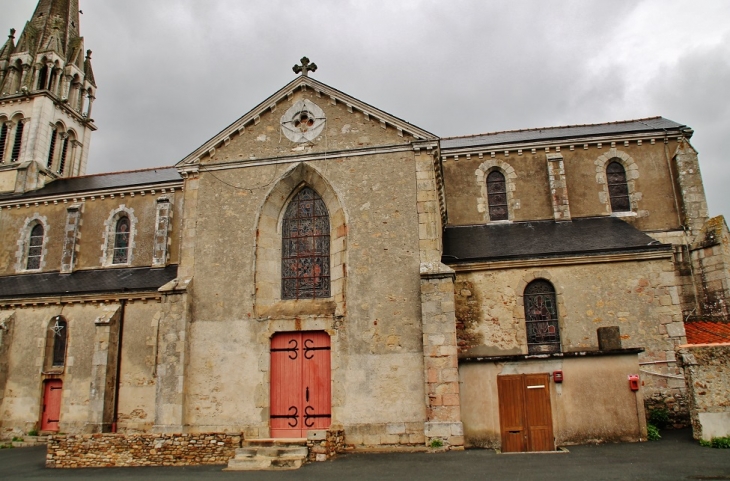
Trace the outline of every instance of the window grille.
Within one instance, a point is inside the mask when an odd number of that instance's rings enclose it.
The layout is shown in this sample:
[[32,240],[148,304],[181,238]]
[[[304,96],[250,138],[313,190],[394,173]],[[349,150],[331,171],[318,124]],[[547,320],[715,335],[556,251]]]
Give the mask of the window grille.
[[130,238],[130,225],[129,218],[125,216],[121,218],[117,221],[114,238],[114,243],[112,264],[126,264],[128,261],[129,246]]
[[608,164],[606,171],[607,181],[612,212],[626,212],[631,211],[630,201],[625,169],[618,161],[613,161]]
[[11,154],[11,161],[15,162],[19,160],[21,151],[22,143],[22,138],[24,127],[24,123],[21,121],[17,123],[16,132],[13,148]]
[[53,332],[53,342],[52,363],[52,367],[61,367],[65,365],[66,349],[68,333],[67,332],[67,321],[57,318],[50,328]]
[[524,302],[528,349],[528,353],[560,352],[560,337],[557,310],[556,294],[554,288],[550,282],[541,279],[531,282],[524,290]]
[[48,158],[47,161],[47,168],[50,169],[52,168],[53,161],[57,139],[58,133],[56,130],[53,130],[51,135],[51,139]]
[[8,130],[8,125],[3,121],[1,126],[0,124],[0,163],[4,162],[4,157],[6,146]]
[[492,171],[487,178],[487,187],[489,211],[489,217],[491,221],[508,220],[508,212],[505,175],[498,171]]
[[32,228],[29,240],[27,257],[26,268],[28,270],[35,270],[40,269],[41,265],[42,251],[43,247],[44,231],[43,225],[37,224]]
[[330,224],[328,212],[325,203],[313,189],[305,187],[292,199],[285,212],[282,233],[282,299],[330,298]]

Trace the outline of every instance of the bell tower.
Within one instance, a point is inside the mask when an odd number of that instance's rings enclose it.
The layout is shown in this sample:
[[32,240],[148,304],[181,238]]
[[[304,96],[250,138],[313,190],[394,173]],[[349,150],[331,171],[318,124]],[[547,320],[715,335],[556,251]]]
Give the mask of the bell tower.
[[40,188],[54,179],[85,175],[91,133],[96,130],[91,114],[96,92],[96,85],[91,64],[91,51],[84,48],[84,39],[80,35],[80,19],[79,0],[39,0],[33,15],[17,38],[15,29],[11,29],[7,41],[0,48],[0,192],[23,192]]

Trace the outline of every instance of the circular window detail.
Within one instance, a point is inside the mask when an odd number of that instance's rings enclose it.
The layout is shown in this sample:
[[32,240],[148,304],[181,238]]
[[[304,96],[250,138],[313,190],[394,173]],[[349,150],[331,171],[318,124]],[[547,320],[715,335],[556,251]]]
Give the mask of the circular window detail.
[[311,101],[307,100],[300,100],[287,110],[281,119],[281,127],[284,134],[291,141],[296,143],[313,142],[322,132],[325,125],[325,114],[323,110]]

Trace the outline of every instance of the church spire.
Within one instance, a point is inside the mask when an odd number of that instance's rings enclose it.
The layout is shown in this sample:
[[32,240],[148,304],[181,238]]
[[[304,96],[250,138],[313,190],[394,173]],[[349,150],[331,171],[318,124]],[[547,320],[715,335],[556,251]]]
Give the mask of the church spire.
[[80,37],[79,20],[79,0],[39,0],[31,20],[27,24],[20,37],[16,51],[27,53],[33,56],[40,52],[53,51],[63,56],[70,55],[74,45]]

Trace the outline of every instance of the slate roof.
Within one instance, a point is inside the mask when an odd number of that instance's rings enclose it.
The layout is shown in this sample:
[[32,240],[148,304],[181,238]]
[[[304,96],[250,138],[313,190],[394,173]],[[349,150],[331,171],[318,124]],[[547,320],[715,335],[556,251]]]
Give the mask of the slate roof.
[[456,264],[463,262],[523,259],[551,257],[563,257],[575,255],[598,255],[610,253],[670,250],[670,245],[662,244],[625,222],[615,217],[573,219],[571,222],[544,221],[446,227],[444,235],[443,263]]
[[441,149],[453,149],[480,146],[498,145],[586,137],[647,132],[653,132],[662,133],[666,130],[674,130],[685,128],[685,125],[660,117],[649,118],[608,123],[542,128],[498,132],[468,136],[445,138],[441,140]]
[[101,174],[58,179],[40,189],[21,194],[9,194],[0,196],[0,200],[4,200],[41,197],[110,189],[153,184],[180,182],[182,178],[175,167],[163,167],[159,168]]
[[686,335],[688,344],[703,344],[726,343],[730,343],[730,323],[707,321],[693,321],[685,323]]
[[0,298],[41,297],[117,292],[151,291],[156,290],[177,277],[177,265],[171,265],[164,268],[118,268],[77,271],[70,274],[62,274],[58,272],[30,274],[4,277],[0,277]]

